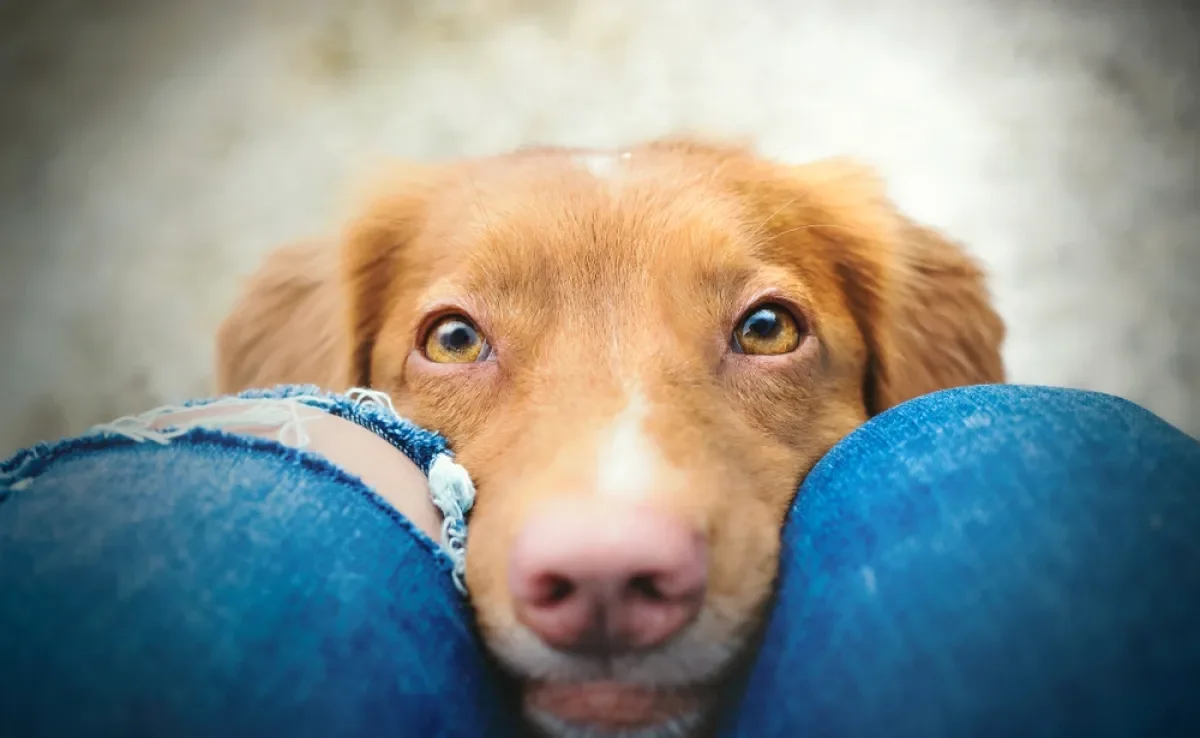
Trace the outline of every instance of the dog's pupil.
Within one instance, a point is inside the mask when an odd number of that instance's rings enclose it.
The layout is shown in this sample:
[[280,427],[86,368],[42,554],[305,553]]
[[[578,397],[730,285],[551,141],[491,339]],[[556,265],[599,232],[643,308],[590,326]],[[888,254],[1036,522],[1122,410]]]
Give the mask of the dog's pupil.
[[778,315],[772,310],[766,309],[762,309],[751,315],[747,320],[745,326],[745,332],[757,338],[764,339],[771,338],[778,331],[779,325]]
[[442,343],[445,348],[452,351],[461,351],[468,348],[474,344],[475,340],[475,334],[474,330],[464,323],[454,323],[449,326],[449,328],[442,333]]

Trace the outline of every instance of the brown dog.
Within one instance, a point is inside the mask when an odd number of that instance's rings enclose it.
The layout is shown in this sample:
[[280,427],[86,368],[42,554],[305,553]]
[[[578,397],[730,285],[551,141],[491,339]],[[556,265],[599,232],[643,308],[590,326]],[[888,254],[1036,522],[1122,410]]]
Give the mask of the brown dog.
[[479,489],[471,524],[467,582],[488,647],[525,683],[525,710],[531,721],[551,735],[681,735],[697,730],[709,713],[708,690],[725,674],[752,634],[773,588],[782,521],[801,479],[830,447],[869,417],[912,397],[951,386],[1002,381],[1002,323],[990,305],[981,271],[960,248],[898,213],[871,172],[846,160],[785,167],[741,149],[665,140],[618,152],[542,149],[402,171],[351,223],[341,243],[300,245],[280,250],[262,267],[219,335],[221,390],[308,381],[336,389],[364,385],[390,392],[400,413],[447,436]]

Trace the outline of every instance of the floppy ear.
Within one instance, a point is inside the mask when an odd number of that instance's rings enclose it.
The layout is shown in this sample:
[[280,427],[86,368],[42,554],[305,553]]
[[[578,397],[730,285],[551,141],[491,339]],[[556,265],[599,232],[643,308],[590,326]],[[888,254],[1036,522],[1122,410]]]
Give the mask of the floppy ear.
[[933,230],[909,220],[887,197],[882,184],[871,169],[845,160],[831,160],[798,168],[805,219],[827,243],[842,290],[869,351],[869,362],[863,389],[865,407],[872,416],[914,397],[951,387],[1004,382],[1005,378],[1001,350],[1006,328],[992,305],[982,269],[964,249]]
[[865,397],[873,415],[911,398],[950,387],[1005,382],[1005,373],[1001,351],[1006,326],[994,309],[981,267],[960,247],[933,230],[900,217],[894,273],[879,295],[861,290],[855,301],[860,312],[876,311],[880,318],[868,333],[872,356]]
[[368,199],[368,205],[357,218],[352,219],[344,234],[340,251],[340,278],[345,301],[345,316],[348,376],[351,386],[366,387],[372,384],[371,367],[376,343],[384,322],[406,287],[404,256],[408,248],[424,228],[429,187],[433,186],[431,172],[414,166],[405,166],[399,171],[390,173],[385,181],[374,183],[374,196]]
[[345,380],[341,294],[336,276],[336,250],[333,243],[313,241],[285,245],[272,251],[246,282],[233,308],[220,325],[216,337],[216,390],[222,394],[279,384],[313,384],[332,389],[341,389]]

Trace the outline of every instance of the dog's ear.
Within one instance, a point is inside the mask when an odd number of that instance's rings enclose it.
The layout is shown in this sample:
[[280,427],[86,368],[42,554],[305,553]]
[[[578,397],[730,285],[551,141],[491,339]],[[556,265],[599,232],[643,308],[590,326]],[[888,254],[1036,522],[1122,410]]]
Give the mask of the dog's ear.
[[860,317],[872,357],[864,390],[868,411],[873,415],[914,397],[951,387],[1002,382],[1006,379],[1001,350],[1006,328],[993,306],[984,275],[978,264],[961,248],[936,231],[899,216],[891,276],[879,283],[856,279],[855,265],[847,264],[845,280],[852,307]]
[[223,394],[279,384],[313,384],[332,389],[343,389],[346,380],[342,294],[336,276],[336,251],[332,243],[311,241],[286,245],[272,251],[246,282],[233,308],[220,325],[216,338],[216,390]]
[[348,376],[351,386],[366,387],[372,385],[371,366],[376,344],[384,322],[405,290],[405,252],[422,232],[426,218],[429,194],[434,184],[434,171],[414,165],[406,165],[396,168],[371,183],[365,206],[350,222],[344,233],[340,249],[340,278],[345,301],[345,316]]
[[993,307],[982,269],[965,250],[936,232],[907,218],[888,198],[883,185],[872,169],[848,160],[834,159],[794,168],[789,171],[793,223],[824,242],[842,291],[868,350],[868,367],[864,381],[864,403],[871,416],[914,397],[950,387],[1004,382],[1005,376],[1001,352],[1006,328]]

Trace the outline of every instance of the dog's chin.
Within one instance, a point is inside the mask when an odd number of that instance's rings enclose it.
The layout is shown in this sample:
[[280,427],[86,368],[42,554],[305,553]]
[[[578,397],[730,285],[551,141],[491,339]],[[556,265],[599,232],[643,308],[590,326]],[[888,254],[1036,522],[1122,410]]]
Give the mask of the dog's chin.
[[[522,687],[524,713],[528,723],[542,735],[552,738],[660,738],[690,738],[701,733],[714,712],[718,693],[750,643],[750,619],[719,619],[722,608],[706,608],[695,621],[661,648],[604,658],[562,652],[547,645],[528,629],[512,622],[505,627],[484,628],[485,641],[501,665]],[[737,622],[741,627],[730,627],[729,622]]]
[[695,735],[705,721],[708,711],[714,700],[708,688],[686,688],[662,689],[615,681],[593,681],[589,682],[528,682],[523,687],[524,712],[530,724],[548,738],[605,738],[620,736],[624,738],[683,738]]

